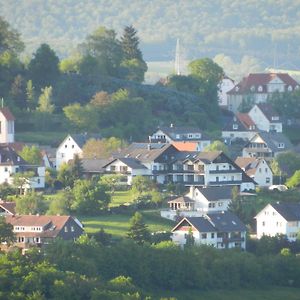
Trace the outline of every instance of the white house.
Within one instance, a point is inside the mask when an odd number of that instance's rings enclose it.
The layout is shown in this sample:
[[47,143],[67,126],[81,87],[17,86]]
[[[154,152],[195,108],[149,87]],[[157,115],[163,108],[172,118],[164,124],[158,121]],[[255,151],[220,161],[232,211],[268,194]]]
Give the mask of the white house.
[[158,128],[158,130],[152,134],[149,138],[150,143],[162,143],[183,142],[197,142],[197,151],[201,151],[211,143],[211,141],[199,128],[191,127],[175,127],[172,123],[169,127],[164,127]]
[[35,188],[40,189],[45,187],[45,167],[37,165],[32,165],[28,163],[19,156],[13,149],[13,148],[6,144],[0,144],[0,184],[3,183],[13,184],[13,175],[17,173],[31,172],[35,175],[28,181],[28,184],[23,188]]
[[255,135],[244,147],[242,157],[250,157],[263,158],[269,160],[275,157],[280,153],[291,151],[293,149],[293,145],[291,143],[288,138],[281,133],[277,132],[261,132],[255,133]]
[[275,236],[279,234],[286,235],[289,241],[295,241],[298,234],[300,230],[300,203],[272,203],[274,204],[269,204],[258,213],[255,218],[257,223],[257,238],[261,239],[260,238],[265,235],[268,236]]
[[227,92],[231,90],[232,90],[235,85],[234,80],[226,76],[224,76],[224,77],[219,84],[219,89],[218,93],[219,105],[227,107],[228,106],[228,102],[227,98],[228,98]]
[[257,132],[257,128],[255,124],[249,115],[245,113],[238,113],[231,118],[230,118],[222,129],[222,137],[226,143],[230,144],[233,141],[237,139],[248,140],[250,140]]
[[248,157],[238,157],[235,161],[236,164],[245,171],[247,175],[253,179],[260,187],[267,187],[272,185],[273,183],[273,174],[271,169],[266,160],[262,158]]
[[254,105],[248,114],[254,122],[257,128],[263,131],[267,131],[268,132],[272,131],[278,132],[282,132],[282,123],[281,119],[278,114],[273,108],[271,104],[267,103],[260,103],[255,105]]
[[242,79],[242,81],[237,84],[227,93],[228,99],[228,109],[234,112],[238,111],[240,106],[243,102],[247,102],[255,104],[260,103],[265,103],[269,95],[275,92],[286,92],[293,91],[299,89],[299,85],[289,74],[283,73],[253,73]]
[[71,135],[69,134],[58,147],[56,153],[56,169],[58,170],[61,165],[61,164],[66,163],[73,159],[75,155],[82,156],[83,148],[86,143],[89,139],[101,139],[100,135],[78,134],[73,134]]
[[140,175],[141,176],[147,176],[151,177],[152,175],[151,169],[149,169],[136,159],[129,157],[125,157],[121,158],[118,158],[113,160],[107,164],[102,167],[104,168],[106,173],[113,173],[126,175],[127,179],[127,185],[131,185],[132,183],[132,179],[136,176]]
[[239,218],[229,211],[225,211],[223,212],[208,213],[200,217],[185,217],[171,230],[172,234],[171,238],[174,243],[183,247],[186,243],[187,236],[192,233],[196,245],[208,245],[219,249],[236,248],[246,249],[246,227],[239,219]]
[[199,187],[191,186],[189,192],[184,196],[173,199],[169,201],[168,200],[169,208],[170,209],[161,211],[161,216],[168,219],[175,220],[179,217],[198,217],[210,212],[227,211],[232,198],[232,186],[221,186],[205,187],[203,188]]
[[0,143],[14,143],[14,123],[15,119],[14,117],[8,108],[4,107],[0,109]]

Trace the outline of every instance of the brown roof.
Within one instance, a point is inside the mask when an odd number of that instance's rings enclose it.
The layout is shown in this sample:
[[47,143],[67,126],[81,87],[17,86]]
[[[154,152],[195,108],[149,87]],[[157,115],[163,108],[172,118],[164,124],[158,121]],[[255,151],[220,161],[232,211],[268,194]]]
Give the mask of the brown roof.
[[190,198],[185,196],[181,196],[181,197],[176,198],[169,201],[167,202],[170,203],[192,203],[196,202],[194,200]]
[[240,121],[241,122],[249,129],[252,125],[252,127],[256,125],[255,124],[251,118],[247,113],[237,113],[237,117]]
[[262,158],[248,157],[237,157],[237,158],[235,161],[235,162],[240,168],[244,169],[247,175],[251,177],[251,176],[255,175],[255,173],[259,165],[262,160]]
[[[298,84],[289,74],[285,73],[251,73],[246,77],[241,80],[235,87],[228,92],[228,94],[242,94],[249,91],[254,85],[255,89],[254,93],[265,93],[267,92],[266,85],[276,77],[279,77],[287,86],[291,85],[294,89]],[[258,86],[262,86],[262,90],[260,92],[257,88]]]
[[13,216],[6,216],[6,221],[14,226],[44,226],[51,223],[57,228],[55,229],[62,229],[63,227],[70,217],[71,216],[60,216],[40,215],[17,215]]
[[172,142],[172,144],[177,150],[182,151],[197,151],[197,147],[198,143],[196,142]]
[[8,212],[13,215],[15,214],[15,206],[16,206],[15,202],[8,202],[0,200],[0,207],[1,207]]
[[0,111],[8,121],[14,121],[15,119],[15,118],[9,109],[10,108],[4,107],[0,109]]

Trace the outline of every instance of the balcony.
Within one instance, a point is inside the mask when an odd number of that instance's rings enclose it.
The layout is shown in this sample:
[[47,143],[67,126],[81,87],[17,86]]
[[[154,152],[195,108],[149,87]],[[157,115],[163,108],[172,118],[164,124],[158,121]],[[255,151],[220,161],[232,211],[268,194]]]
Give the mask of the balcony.
[[234,181],[212,181],[208,182],[208,185],[237,185],[242,184],[242,180],[236,180]]
[[243,237],[232,237],[230,238],[223,238],[222,241],[224,243],[239,242],[244,242],[245,240],[245,238]]
[[222,174],[231,173],[229,174],[235,173],[239,173],[240,175],[241,171],[234,169],[224,169],[226,170],[222,169],[224,170],[210,170],[209,173],[212,174]]

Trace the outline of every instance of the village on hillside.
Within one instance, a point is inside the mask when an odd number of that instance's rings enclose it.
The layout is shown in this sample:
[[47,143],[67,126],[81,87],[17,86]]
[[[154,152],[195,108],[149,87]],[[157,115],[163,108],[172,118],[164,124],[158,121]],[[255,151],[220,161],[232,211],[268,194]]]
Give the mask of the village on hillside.
[[[74,49],[62,54],[47,39],[31,54],[27,56],[22,35],[0,15],[0,299],[17,300],[97,300],[107,299],[111,300],[262,299],[299,299],[300,275],[300,82],[295,73],[258,67],[255,60],[247,57],[238,64],[221,55],[214,58],[204,57],[202,50],[184,68],[180,39],[174,45],[174,70],[151,83],[147,79],[148,64],[141,50],[139,32],[133,25],[122,26],[122,32],[101,25],[72,43]],[[164,51],[157,46],[153,52]]]

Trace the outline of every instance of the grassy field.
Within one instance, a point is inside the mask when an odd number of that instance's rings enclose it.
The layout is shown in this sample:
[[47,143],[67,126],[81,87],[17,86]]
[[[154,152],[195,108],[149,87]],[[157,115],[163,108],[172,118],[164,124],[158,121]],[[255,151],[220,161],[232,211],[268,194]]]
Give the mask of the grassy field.
[[63,140],[67,135],[67,133],[65,132],[20,132],[15,134],[16,136],[16,140],[21,142],[32,143],[40,144],[45,145],[58,146]]
[[291,300],[300,300],[300,289],[293,288],[279,287],[272,287],[262,290],[253,290],[247,289],[227,291],[223,290],[211,291],[207,291],[207,292],[191,290],[179,292],[169,292],[165,293],[163,292],[153,296],[158,298],[163,297],[173,297],[179,300],[280,300],[284,299]]
[[[92,217],[79,217],[79,220],[84,224],[86,233],[93,233],[99,231],[101,227],[108,233],[112,234],[116,238],[120,238],[125,237],[129,227],[129,220],[132,216],[132,214],[111,214],[109,215],[98,216]],[[155,210],[146,210],[141,212],[144,218],[145,223],[149,226],[149,230],[152,232],[161,231],[170,231],[175,224],[171,221],[167,220],[160,217],[159,211]]]
[[126,203],[130,203],[132,202],[132,198],[131,191],[129,190],[127,191],[116,191],[112,197],[111,202],[109,206],[111,207],[115,207]]

